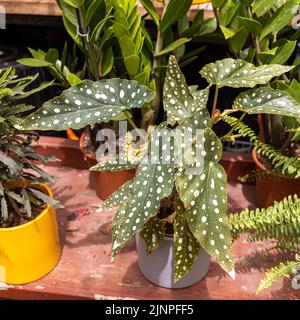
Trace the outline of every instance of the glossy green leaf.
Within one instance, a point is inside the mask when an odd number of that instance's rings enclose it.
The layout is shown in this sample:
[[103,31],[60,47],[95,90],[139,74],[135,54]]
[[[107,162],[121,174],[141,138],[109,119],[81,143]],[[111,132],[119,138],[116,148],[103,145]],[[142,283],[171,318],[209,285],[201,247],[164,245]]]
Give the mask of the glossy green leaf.
[[157,54],[155,55],[158,56],[162,56],[167,54],[177,49],[177,48],[190,41],[191,39],[186,38],[182,38],[173,42],[168,46]]
[[103,77],[109,74],[113,68],[114,62],[114,58],[113,51],[111,47],[107,47],[104,51],[103,59],[102,64],[102,75]]
[[140,67],[140,59],[138,55],[132,55],[124,58],[124,63],[127,70],[130,76],[134,77],[138,72]]
[[258,21],[253,19],[247,18],[240,16],[239,19],[241,25],[247,29],[247,30],[255,35],[260,35],[263,29],[263,25]]
[[203,68],[200,73],[209,83],[217,85],[219,87],[223,87],[225,86],[237,88],[244,87],[253,87],[259,84],[265,84],[269,82],[272,78],[279,76],[291,70],[293,67],[278,65],[263,65],[256,68],[254,65],[239,59],[236,60],[229,58],[228,59],[220,60],[214,63],[210,63]]
[[141,3],[146,10],[150,15],[152,17],[153,21],[156,25],[157,26],[159,26],[159,16],[151,0],[140,0]]
[[18,59],[17,62],[23,65],[30,67],[47,67],[52,65],[53,64],[44,60],[40,60],[35,58],[21,58],[23,59]]
[[165,229],[164,225],[160,219],[156,217],[154,217],[149,220],[148,220],[144,226],[143,230],[140,232],[140,236],[143,238],[146,243],[147,250],[147,254],[150,254],[160,246],[165,237]]
[[187,222],[186,211],[180,199],[176,199],[174,203],[176,213],[176,217],[174,223],[174,272],[173,270],[174,278],[174,282],[178,281],[184,276],[190,272],[194,263],[199,256],[200,251],[200,247],[199,242],[195,238],[192,233],[189,229]]
[[115,79],[93,82],[89,80],[84,81],[78,85],[64,91],[61,96],[55,98],[47,102],[37,111],[25,119],[21,126],[25,129],[48,130],[65,130],[69,128],[80,129],[87,125],[92,125],[98,122],[105,122],[119,118],[125,110],[136,108],[141,108],[146,103],[151,101],[154,97],[154,93],[146,87],[140,85],[135,81]]
[[234,36],[235,36],[238,31],[239,30],[237,30],[223,26],[224,25],[220,25],[220,28],[226,40],[232,38]]
[[177,122],[181,121],[195,113],[196,113],[206,108],[209,93],[208,89],[197,91],[191,94],[190,90],[185,81],[184,75],[181,72],[175,57],[171,56],[169,60],[168,68],[165,82],[164,91],[164,107],[167,112],[168,119],[168,123],[173,125]]
[[254,89],[243,93],[238,96],[233,105],[233,109],[238,109],[246,112],[250,114],[258,114],[262,113],[280,115],[288,116],[293,117],[300,117],[300,103],[295,100],[292,96],[285,92],[273,89],[268,87],[263,87],[265,88]]
[[160,31],[163,33],[183,16],[187,13],[192,4],[192,0],[179,0],[181,1],[175,0],[170,0],[166,10],[166,12],[160,24]]
[[220,11],[219,15],[223,25],[226,27],[228,26],[238,11],[240,6],[240,2],[236,0],[227,0],[223,5]]
[[70,85],[73,86],[80,84],[82,81],[81,79],[74,74],[70,72],[67,72],[66,77]]
[[295,41],[290,41],[286,40],[286,42],[281,46],[279,48],[276,53],[276,56],[269,62],[272,64],[282,64],[286,63],[291,56],[295,51],[295,48],[297,43],[296,39]]
[[260,40],[264,39],[264,38],[270,34],[275,34],[280,30],[289,24],[290,20],[295,16],[294,10],[295,6],[299,5],[299,0],[288,0],[286,4],[281,7],[269,21],[265,27],[264,28],[260,36]]

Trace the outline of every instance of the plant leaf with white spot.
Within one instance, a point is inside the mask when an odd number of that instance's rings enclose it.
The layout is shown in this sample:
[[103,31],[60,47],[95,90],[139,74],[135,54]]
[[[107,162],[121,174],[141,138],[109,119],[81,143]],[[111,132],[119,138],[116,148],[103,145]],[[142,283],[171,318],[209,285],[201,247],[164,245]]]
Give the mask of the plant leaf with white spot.
[[177,198],[174,203],[175,208],[176,212],[176,217],[174,223],[174,265],[173,270],[174,278],[174,282],[176,282],[191,271],[193,265],[199,256],[200,250],[200,244],[189,229],[187,222],[186,215],[186,211],[181,200]]
[[164,225],[160,219],[156,217],[153,217],[145,224],[143,229],[140,233],[140,236],[145,240],[147,249],[147,254],[150,254],[159,247],[162,241],[164,240],[165,236],[165,229]]
[[170,195],[173,189],[174,182],[173,165],[171,164],[153,164],[141,163],[133,181],[132,195],[128,199],[125,205],[118,210],[118,213],[113,223],[113,233],[112,256],[115,256],[132,236],[143,229],[145,223],[151,218],[156,215],[160,205],[160,201]]
[[211,63],[205,66],[200,72],[200,73],[210,84],[214,84],[221,88],[225,86],[230,87],[236,88],[247,87],[254,87],[259,84],[265,84],[269,82],[272,78],[279,76],[291,70],[293,67],[274,64],[272,65],[264,65],[257,67],[252,64],[245,61],[239,59],[235,60],[236,59],[227,58],[229,59],[220,60],[214,63]]
[[101,122],[107,122],[111,120],[118,120],[124,111],[135,108],[141,108],[146,103],[150,102],[154,97],[154,93],[146,87],[139,85],[137,81],[117,79],[110,79],[108,80],[102,80],[95,82],[88,80],[83,81],[83,82],[64,91],[61,96],[55,98],[45,103],[39,110],[27,117],[21,125],[24,129],[45,130],[65,130],[69,128],[78,129],[82,128],[86,126]]
[[132,191],[133,185],[132,179],[124,184],[107,199],[106,199],[102,205],[103,210],[104,209],[108,209],[119,206],[125,203],[130,196]]
[[[201,171],[191,174],[186,170],[178,173],[176,180],[176,184],[181,201],[183,202],[187,212],[187,219],[189,227],[194,236],[205,250],[219,262],[223,269],[230,273],[233,269],[233,264],[229,252],[231,244],[231,236],[227,216],[227,179],[225,171],[219,163],[222,154],[221,141],[210,128],[204,131],[204,139],[198,141],[198,144],[203,143],[202,150],[204,150]],[[202,146],[198,145],[198,149]]]
[[233,104],[233,109],[238,109],[246,112],[250,114],[261,114],[259,113],[273,114],[300,118],[300,103],[296,101],[293,97],[286,92],[275,90],[271,88],[267,87],[255,89],[240,94]]
[[209,93],[209,89],[200,90],[192,93],[189,88],[174,56],[170,56],[167,72],[164,88],[164,107],[167,112],[168,120],[168,124],[174,125],[177,122],[179,122],[195,113],[206,108]]
[[114,172],[124,170],[129,170],[137,168],[137,167],[139,163],[132,163],[130,162],[125,154],[116,154],[115,157],[111,157],[106,159],[105,160],[100,162],[94,166],[89,169],[91,171],[108,172],[106,171]]

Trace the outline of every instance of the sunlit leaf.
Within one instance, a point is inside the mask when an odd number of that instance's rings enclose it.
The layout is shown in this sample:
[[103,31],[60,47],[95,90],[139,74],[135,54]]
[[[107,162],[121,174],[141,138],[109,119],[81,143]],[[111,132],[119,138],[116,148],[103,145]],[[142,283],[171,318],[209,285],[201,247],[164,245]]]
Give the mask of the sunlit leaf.
[[256,68],[254,65],[240,59],[236,60],[229,58],[228,59],[220,60],[214,63],[210,63],[203,68],[200,73],[209,83],[217,85],[219,87],[224,87],[224,86],[236,88],[245,87],[253,87],[259,84],[265,84],[269,82],[272,78],[279,76],[291,70],[293,67],[278,65],[263,65]]

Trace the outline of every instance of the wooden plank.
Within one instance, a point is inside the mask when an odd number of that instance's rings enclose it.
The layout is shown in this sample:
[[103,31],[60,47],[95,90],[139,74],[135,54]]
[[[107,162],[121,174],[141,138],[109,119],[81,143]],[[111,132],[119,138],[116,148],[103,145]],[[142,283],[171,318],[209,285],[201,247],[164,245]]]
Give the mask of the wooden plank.
[[[7,14],[24,15],[32,15],[53,16],[61,16],[61,11],[57,5],[55,0],[2,0],[1,4],[5,9]],[[205,12],[206,18],[212,17],[213,13],[208,4],[204,4],[200,5],[193,5],[189,13],[189,18],[192,19],[198,12],[199,8],[209,8]],[[156,1],[155,0],[155,4],[159,12],[161,13],[162,4]],[[141,15],[146,13],[143,7],[140,5]]]

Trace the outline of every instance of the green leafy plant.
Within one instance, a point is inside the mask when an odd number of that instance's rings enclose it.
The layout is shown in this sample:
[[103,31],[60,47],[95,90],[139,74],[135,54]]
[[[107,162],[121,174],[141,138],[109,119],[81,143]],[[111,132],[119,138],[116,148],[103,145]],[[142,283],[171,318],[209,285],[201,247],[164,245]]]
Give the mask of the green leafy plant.
[[265,209],[247,210],[242,211],[241,213],[231,214],[229,218],[229,222],[232,234],[235,239],[239,237],[241,233],[250,233],[250,241],[276,239],[277,241],[276,247],[281,250],[285,250],[295,255],[295,260],[289,260],[284,263],[281,263],[277,266],[272,268],[266,273],[265,277],[261,282],[257,291],[259,293],[268,288],[276,281],[284,277],[290,277],[294,272],[296,267],[300,267],[299,251],[300,249],[300,200],[296,195],[286,198],[279,202],[275,202],[273,206]]
[[[24,112],[28,112],[32,110],[33,106],[22,104],[23,99],[53,84],[51,83],[45,83],[38,87],[30,90],[26,88],[36,80],[37,76],[32,76],[18,79],[14,70],[8,69],[5,71],[0,71],[0,209],[0,227],[6,227],[15,226],[19,224],[32,219],[35,209],[47,203],[57,206],[57,201],[51,199],[43,193],[35,189],[36,184],[52,181],[54,178],[37,166],[37,162],[45,164],[50,160],[54,161],[53,157],[39,155],[35,151],[31,144],[39,139],[37,133],[30,131],[22,131],[19,126],[24,119]],[[19,182],[17,187],[12,187],[17,180]]]
[[[164,228],[168,223],[173,226],[175,243],[174,250],[175,261],[174,266],[175,281],[190,271],[191,266],[198,256],[200,246],[218,261],[224,270],[233,276],[234,272],[233,262],[230,256],[230,250],[232,242],[231,231],[227,214],[227,180],[225,171],[219,163],[222,153],[221,139],[213,132],[213,126],[220,121],[224,121],[229,114],[236,112],[255,114],[262,113],[287,115],[286,102],[289,101],[288,116],[300,118],[299,109],[290,96],[278,96],[279,91],[274,90],[270,96],[277,96],[275,105],[265,92],[269,87],[258,87],[249,91],[249,95],[259,97],[252,103],[248,104],[244,92],[238,96],[231,109],[226,109],[221,115],[217,108],[218,91],[223,86],[252,88],[258,85],[266,85],[272,78],[290,71],[291,67],[276,65],[255,66],[242,60],[225,59],[204,67],[200,73],[210,83],[207,88],[200,90],[188,87],[178,65],[175,56],[170,56],[164,89],[163,102],[167,118],[156,127],[149,126],[147,134],[141,134],[141,144],[137,149],[132,143],[132,139],[125,139],[125,149],[116,156],[102,161],[91,170],[100,171],[114,171],[137,168],[135,178],[125,184],[104,203],[105,208],[119,206],[113,222],[113,234],[112,255],[115,256],[135,233],[140,232],[147,244],[149,253],[156,249],[164,237]],[[118,117],[122,117],[133,108],[140,108],[154,98],[154,92],[132,80],[111,79],[96,82],[88,81],[66,90],[62,95],[51,100],[22,123],[22,129],[44,129],[63,130],[69,127],[77,128],[98,122],[114,120]],[[207,111],[208,96],[212,86],[216,87],[216,91],[212,114]],[[189,147],[184,143],[175,143],[170,134],[180,137],[184,136],[186,132],[190,132]],[[200,159],[194,157],[197,152],[201,155]],[[245,99],[245,105],[240,103],[241,99]],[[160,142],[162,137],[166,137],[166,141]],[[169,154],[165,154],[164,150],[169,150]],[[132,123],[132,118],[126,118]]]
[[[281,64],[290,63],[295,66],[289,76],[285,75],[269,84],[271,88],[266,89],[263,94],[272,95],[272,88],[288,92],[287,100],[293,97],[293,104],[299,103],[299,64],[299,57],[296,52],[296,46],[300,33],[294,29],[295,19],[296,14],[295,9],[300,4],[299,0],[272,1],[268,0],[240,1],[217,1],[212,1],[220,32],[226,39],[230,50],[229,54],[237,58],[241,58],[258,66],[265,64]],[[260,144],[260,148],[256,145],[259,156],[269,164],[268,170],[278,172],[284,175],[298,177],[297,170],[293,165],[298,166],[299,150],[299,120],[286,118],[284,114],[278,115],[271,116],[258,115],[260,141],[268,145]],[[275,106],[276,97],[271,96]],[[252,103],[251,98],[248,103]],[[288,100],[285,105],[289,105]],[[246,95],[243,99],[247,99]]]

